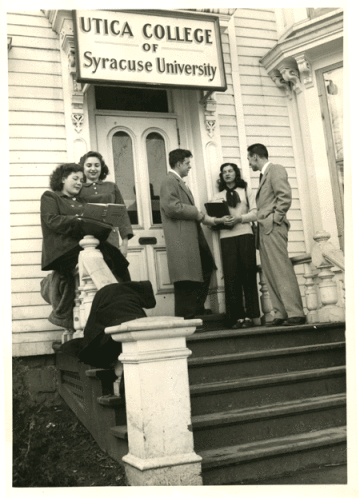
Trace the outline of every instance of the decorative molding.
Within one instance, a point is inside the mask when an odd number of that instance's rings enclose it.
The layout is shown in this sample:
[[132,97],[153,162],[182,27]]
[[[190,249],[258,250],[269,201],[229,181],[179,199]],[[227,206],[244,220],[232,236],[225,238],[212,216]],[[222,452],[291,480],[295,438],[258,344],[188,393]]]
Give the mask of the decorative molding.
[[314,87],[312,68],[311,64],[308,57],[304,54],[306,53],[302,53],[300,54],[294,55],[294,58],[297,64],[301,77],[303,83],[306,88]]
[[230,20],[236,11],[238,9],[234,8],[224,8],[214,9],[211,8],[207,9],[181,9],[183,10],[190,11],[194,11],[200,13],[215,15],[219,18],[220,25],[220,29],[221,33],[223,33],[227,30],[229,23]]
[[278,69],[280,65],[294,59],[294,55],[304,53],[308,59],[313,60],[321,55],[324,56],[337,50],[341,50],[343,46],[343,9],[338,9],[323,17],[294,24],[286,34],[286,38],[281,38],[265,55],[261,60],[261,63],[269,73],[273,69]]
[[84,114],[82,113],[72,113],[72,121],[76,132],[79,133],[82,131],[82,126],[84,122]]
[[277,87],[284,90],[286,95],[290,100],[292,99],[292,95],[291,86],[289,82],[285,81],[279,70],[273,70],[271,71],[270,71],[269,75]]
[[341,51],[343,47],[343,9],[335,9],[325,15],[315,19],[307,19],[301,22],[294,23],[288,30],[284,36],[279,39],[260,61],[277,86],[281,87],[282,83],[276,75],[275,79],[271,75],[274,71],[278,71],[286,82],[290,83],[290,92],[300,93],[302,90],[314,87],[314,79],[311,62],[320,56],[324,57],[337,51]]
[[294,91],[298,94],[302,91],[300,84],[301,83],[300,79],[299,72],[294,66],[289,64],[287,64],[279,66],[279,71],[284,80],[290,84],[290,89]]
[[211,119],[211,117],[206,116],[205,121],[207,132],[209,137],[212,138],[213,138],[216,124],[216,120],[215,119]]
[[213,94],[207,95],[199,102],[204,105],[205,113],[204,111],[205,120],[205,124],[209,138],[213,138],[216,125],[216,120],[215,113],[216,115],[217,102],[213,96],[215,94],[211,93]]
[[82,131],[82,127],[84,120],[83,110],[84,100],[84,96],[82,90],[82,85],[76,81],[76,54],[75,47],[73,23],[72,19],[66,17],[62,19],[60,35],[60,44],[68,59],[68,69],[71,80],[70,89],[71,87],[71,104],[72,114],[71,118],[76,132],[79,133]]

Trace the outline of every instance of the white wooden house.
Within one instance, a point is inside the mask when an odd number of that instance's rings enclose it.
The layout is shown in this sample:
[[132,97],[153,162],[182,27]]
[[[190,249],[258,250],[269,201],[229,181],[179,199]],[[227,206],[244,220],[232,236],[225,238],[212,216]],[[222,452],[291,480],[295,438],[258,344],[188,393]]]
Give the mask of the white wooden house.
[[[88,150],[98,150],[103,154],[110,169],[109,179],[117,181],[130,209],[136,199],[138,220],[134,225],[135,236],[129,243],[130,272],[134,280],[150,279],[153,284],[158,303],[154,315],[173,315],[172,289],[167,272],[166,253],[161,225],[152,219],[149,183],[153,183],[157,196],[159,182],[169,166],[164,163],[157,169],[146,155],[145,137],[154,132],[162,140],[165,153],[178,146],[192,150],[194,157],[189,183],[199,207],[215,194],[219,167],[225,160],[238,163],[255,193],[259,177],[248,168],[246,147],[258,141],[268,146],[271,160],[286,166],[293,192],[293,201],[289,216],[290,221],[289,246],[290,257],[312,252],[315,232],[326,231],[335,249],[344,249],[342,122],[343,11],[339,9],[257,9],[247,8],[164,11],[155,14],[190,19],[194,16],[219,19],[221,48],[227,84],[226,90],[212,92],[183,87],[183,80],[176,86],[155,87],[166,103],[164,108],[149,111],[145,104],[143,108],[112,106],[106,98],[107,88],[98,83],[79,84],[76,79],[76,44],[72,11],[62,10],[12,12],[10,4],[7,17],[9,107],[10,197],[13,357],[30,357],[53,354],[52,343],[60,339],[63,332],[47,320],[51,308],[40,297],[40,281],[45,276],[40,267],[42,237],[39,211],[41,193],[48,188],[50,173],[59,163],[77,161]],[[208,305],[215,311],[224,311],[224,302],[219,243],[217,236],[208,231],[207,237],[213,249],[219,270],[213,278]],[[125,137],[132,146],[132,168],[125,180],[119,176],[116,147],[117,137]],[[111,86],[112,95],[121,95],[126,89],[136,95],[139,90],[136,84],[129,86],[119,85]],[[304,265],[297,265],[296,269],[303,297],[305,296]],[[138,238],[151,236],[157,239],[157,245],[141,245]]]

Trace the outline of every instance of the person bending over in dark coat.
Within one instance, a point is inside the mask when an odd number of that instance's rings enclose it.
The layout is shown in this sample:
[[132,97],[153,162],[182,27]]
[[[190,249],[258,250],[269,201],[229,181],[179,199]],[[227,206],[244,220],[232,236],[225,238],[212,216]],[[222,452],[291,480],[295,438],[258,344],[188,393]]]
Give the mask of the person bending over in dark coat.
[[84,337],[65,342],[60,349],[63,353],[78,357],[84,364],[99,368],[108,368],[113,366],[121,352],[121,344],[113,340],[111,336],[105,333],[105,328],[121,324],[121,323],[140,318],[147,317],[143,308],[149,309],[155,307],[156,303],[151,283],[148,281],[133,281],[131,282],[111,284],[105,286],[97,292],[94,298],[87,323],[84,330]]
[[121,344],[113,340],[111,335],[105,334],[105,328],[111,326],[120,325],[121,323],[147,316],[143,308],[149,309],[155,307],[156,302],[150,281],[133,281],[120,284],[110,284],[104,287],[97,292],[94,298],[88,320],[84,330],[84,336],[79,357],[82,362],[100,368],[107,368],[115,362],[121,352]]

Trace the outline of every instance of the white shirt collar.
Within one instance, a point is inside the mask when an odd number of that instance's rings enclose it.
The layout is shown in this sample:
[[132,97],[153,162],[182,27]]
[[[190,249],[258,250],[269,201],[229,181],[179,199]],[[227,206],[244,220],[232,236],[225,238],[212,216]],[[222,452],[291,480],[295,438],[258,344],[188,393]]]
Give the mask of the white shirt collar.
[[264,175],[267,168],[271,162],[269,161],[265,163],[261,171],[261,175],[262,174]]
[[183,180],[181,176],[173,169],[168,170],[178,176],[181,180]]

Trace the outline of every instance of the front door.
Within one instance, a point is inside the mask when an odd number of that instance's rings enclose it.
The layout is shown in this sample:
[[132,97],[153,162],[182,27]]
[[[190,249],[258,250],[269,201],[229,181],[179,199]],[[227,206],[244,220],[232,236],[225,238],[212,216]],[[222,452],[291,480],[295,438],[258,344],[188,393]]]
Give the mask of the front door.
[[128,260],[130,264],[129,269],[133,281],[149,280],[152,284],[157,303],[155,310],[145,310],[149,316],[174,315],[174,303],[173,286],[170,281],[168,272],[166,248],[161,222],[159,201],[160,185],[168,170],[168,155],[169,151],[178,147],[178,137],[176,117],[159,117],[155,115],[137,117],[115,113],[107,114],[97,113],[96,118],[96,125],[98,144],[98,150],[104,157],[105,161],[109,168],[110,174],[107,179],[116,182],[123,196],[133,228],[134,236],[129,242]]

